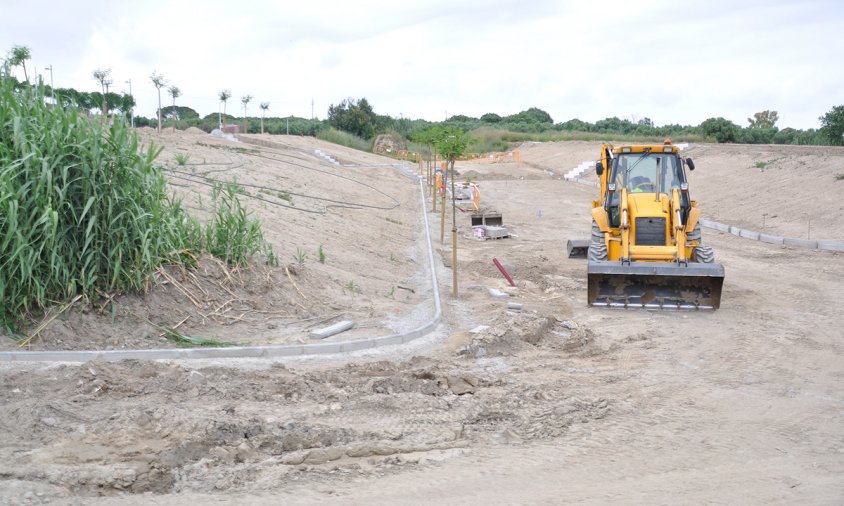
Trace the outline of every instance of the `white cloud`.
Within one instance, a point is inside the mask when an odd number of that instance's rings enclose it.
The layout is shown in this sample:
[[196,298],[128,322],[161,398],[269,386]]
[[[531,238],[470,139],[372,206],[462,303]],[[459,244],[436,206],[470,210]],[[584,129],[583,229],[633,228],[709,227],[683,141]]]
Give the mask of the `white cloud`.
[[[554,2],[432,0],[395,2],[377,0],[288,2],[262,1],[114,2],[92,1],[70,6],[43,0],[11,0],[0,23],[0,51],[17,43],[31,46],[34,66],[53,65],[57,86],[95,89],[92,70],[109,66],[118,91],[129,87],[124,82],[131,78],[139,114],[154,116],[158,98],[148,76],[156,69],[184,91],[180,102],[204,114],[218,111],[217,92],[230,88],[236,99],[248,93],[258,101],[270,101],[272,115],[310,116],[312,98],[316,115],[324,118],[328,105],[349,97],[366,97],[379,113],[440,120],[447,113],[478,116],[491,111],[505,116],[534,106],[547,110],[557,122],[575,118],[594,121],[607,117],[649,117],[657,123],[697,124],[708,117],[723,116],[743,126],[747,117],[764,108],[780,111],[780,127],[817,128],[819,115],[844,102],[844,70],[836,63],[841,54],[844,8],[836,1],[671,2],[664,0],[633,2],[588,1]],[[229,112],[241,114],[230,102]]]

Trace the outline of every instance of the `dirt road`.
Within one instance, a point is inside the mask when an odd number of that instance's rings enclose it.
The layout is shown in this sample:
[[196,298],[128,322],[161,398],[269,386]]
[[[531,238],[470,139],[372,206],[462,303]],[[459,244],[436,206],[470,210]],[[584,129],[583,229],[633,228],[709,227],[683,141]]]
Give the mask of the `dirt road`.
[[[469,240],[468,216],[458,216],[460,298],[451,298],[450,244],[436,245],[445,323],[433,334],[408,345],[348,355],[269,361],[253,360],[60,364],[1,364],[0,498],[6,503],[167,504],[231,502],[241,504],[595,504],[618,503],[841,504],[844,500],[844,361],[841,340],[844,323],[844,254],[775,246],[703,230],[726,274],[721,309],[715,312],[608,311],[585,308],[585,263],[564,257],[565,239],[586,236],[594,189],[559,180],[561,172],[592,156],[589,142],[523,146],[524,164],[459,163],[457,169],[481,183],[484,203],[502,212],[513,238],[494,241]],[[325,306],[366,318],[373,332],[390,331],[389,321],[423,320],[424,284],[414,261],[391,260],[376,239],[397,221],[416,224],[411,181],[378,170],[388,194],[401,196],[401,218],[387,210],[346,211],[368,242],[355,243],[345,234],[323,234],[323,243],[337,263],[329,267],[310,261],[293,280],[307,299],[299,297],[285,274],[275,277],[278,291],[302,306],[300,318],[322,314]],[[729,168],[707,169],[705,145],[691,184],[704,209],[738,209],[713,190]],[[394,257],[417,258],[414,232],[395,234]],[[318,148],[347,162],[388,163],[321,143]],[[513,273],[518,288],[509,288],[490,260],[495,256]],[[412,299],[399,303],[384,294],[401,279]],[[351,275],[364,289],[354,295],[341,290]],[[749,196],[747,207],[757,212],[764,190]],[[257,317],[251,321],[252,342],[263,342]],[[330,212],[313,223],[318,230],[335,217]],[[822,204],[809,204],[810,211],[822,222]],[[508,300],[524,303],[523,311],[507,311]],[[508,298],[491,297],[489,288],[511,292]],[[185,149],[198,139],[176,139]],[[801,229],[798,219],[780,232]],[[297,339],[295,327],[283,339]],[[392,263],[392,275],[379,269]],[[260,170],[286,169],[268,164]],[[224,337],[237,331],[221,327]]]

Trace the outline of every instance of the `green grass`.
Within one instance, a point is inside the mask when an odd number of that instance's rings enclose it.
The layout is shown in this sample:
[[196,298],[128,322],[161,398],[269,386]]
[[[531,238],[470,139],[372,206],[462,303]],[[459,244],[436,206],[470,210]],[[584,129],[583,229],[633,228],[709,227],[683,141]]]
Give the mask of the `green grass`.
[[299,267],[304,267],[306,261],[308,256],[306,252],[298,248],[295,254],[294,255],[294,260]]
[[293,200],[291,195],[287,192],[286,191],[282,191],[277,193],[277,197],[290,203],[293,204]]
[[198,244],[198,223],[186,214],[179,202],[168,196],[166,181],[160,169],[153,162],[161,150],[152,146],[142,149],[133,131],[118,119],[110,129],[59,107],[47,107],[42,100],[28,98],[28,91],[15,93],[10,79],[0,79],[0,301],[0,324],[11,329],[18,328],[29,312],[81,294],[90,299],[98,291],[142,290],[151,271],[162,262],[191,263],[190,251]]
[[[664,137],[659,136],[650,136],[631,135],[616,133],[607,133],[572,131],[561,131],[551,130],[539,133],[515,132],[490,128],[480,128],[469,132],[470,142],[467,151],[481,153],[493,151],[504,151],[513,145],[524,142],[583,141],[643,142],[654,142],[663,143]],[[691,134],[672,138],[674,143],[687,142],[708,142],[703,136]]]
[[349,133],[331,128],[320,131],[317,135],[317,138],[332,143],[341,145],[362,151],[368,152],[372,152],[372,142],[366,140]]
[[361,288],[354,280],[350,280],[346,285],[344,291],[347,290],[353,294],[353,295],[361,293]]
[[839,173],[834,176],[835,180],[844,180],[844,173]]
[[[212,220],[206,225],[204,234],[206,241],[205,246],[211,254],[225,260],[228,264],[240,266],[247,265],[251,257],[258,252],[272,253],[263,238],[260,221],[245,210],[236,196],[242,188],[236,182],[226,183],[216,182],[212,190]],[[268,263],[272,263],[271,257],[268,253]]]
[[190,157],[188,154],[183,153],[179,153],[174,156],[174,158],[176,162],[179,166],[185,166],[188,161],[189,161]]
[[78,297],[94,302],[103,293],[130,291],[142,292],[148,288],[150,275],[162,262],[193,266],[200,251],[206,250],[230,263],[243,264],[253,252],[273,253],[261,236],[260,225],[240,206],[234,185],[215,187],[212,197],[213,219],[203,230],[198,221],[189,216],[179,201],[169,195],[162,169],[154,163],[161,150],[155,146],[141,147],[137,135],[119,117],[110,128],[61,107],[48,107],[42,99],[32,99],[33,89],[16,92],[12,80],[0,77],[0,302],[0,324],[13,334],[48,307]]
[[326,254],[325,252],[322,244],[320,244],[318,250],[318,259],[319,263],[324,264],[326,259]]

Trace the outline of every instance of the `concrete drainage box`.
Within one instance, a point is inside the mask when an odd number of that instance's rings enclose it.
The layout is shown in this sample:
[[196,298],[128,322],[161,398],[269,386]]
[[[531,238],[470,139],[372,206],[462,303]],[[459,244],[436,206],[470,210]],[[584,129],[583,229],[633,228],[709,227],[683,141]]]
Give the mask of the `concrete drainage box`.
[[471,227],[482,226],[492,226],[499,227],[503,226],[503,218],[501,213],[497,212],[483,212],[479,213],[473,213],[471,216]]

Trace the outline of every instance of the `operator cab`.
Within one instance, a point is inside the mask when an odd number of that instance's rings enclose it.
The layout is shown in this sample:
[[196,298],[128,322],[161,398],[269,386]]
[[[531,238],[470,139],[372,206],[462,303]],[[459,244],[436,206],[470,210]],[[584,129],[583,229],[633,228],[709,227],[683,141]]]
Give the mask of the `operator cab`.
[[608,213],[611,226],[618,227],[620,222],[619,206],[621,189],[625,188],[631,197],[648,193],[652,200],[659,200],[664,197],[670,199],[673,189],[680,190],[683,223],[691,206],[685,169],[686,161],[692,171],[694,167],[693,162],[680,156],[673,147],[667,146],[646,146],[635,149],[627,147],[617,148],[611,162],[607,188],[607,193],[604,197],[604,206]]

